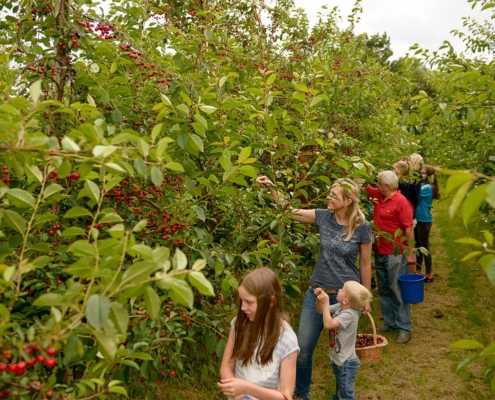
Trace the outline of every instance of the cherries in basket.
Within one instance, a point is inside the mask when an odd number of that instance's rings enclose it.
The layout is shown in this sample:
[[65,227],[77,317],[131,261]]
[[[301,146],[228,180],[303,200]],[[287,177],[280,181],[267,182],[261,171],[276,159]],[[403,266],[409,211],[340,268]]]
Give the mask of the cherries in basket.
[[[356,338],[356,342],[355,347],[358,348],[362,348],[369,347],[373,346],[373,335],[371,334],[358,334]],[[377,336],[377,341],[376,339],[377,344],[379,344],[383,343],[383,339],[381,337]]]

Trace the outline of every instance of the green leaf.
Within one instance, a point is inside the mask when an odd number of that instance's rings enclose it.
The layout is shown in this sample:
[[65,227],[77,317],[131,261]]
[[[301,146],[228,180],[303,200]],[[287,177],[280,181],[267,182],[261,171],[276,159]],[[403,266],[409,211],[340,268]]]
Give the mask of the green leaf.
[[214,295],[214,291],[213,286],[206,278],[202,272],[198,271],[191,271],[188,275],[189,282],[201,293],[205,295],[212,296]]
[[86,316],[89,323],[94,328],[99,332],[107,320],[109,316],[110,312],[111,302],[107,297],[99,294],[92,294],[89,298],[87,303],[86,312]]
[[486,194],[487,185],[482,185],[477,187],[470,192],[465,200],[462,205],[462,216],[464,225],[467,225],[469,220],[475,212],[477,212],[480,206],[483,202],[485,198]]
[[134,226],[133,231],[134,232],[140,232],[147,226],[148,220],[145,219],[140,221]]
[[22,217],[17,213],[15,211],[9,210],[5,210],[4,213],[4,219],[7,225],[13,229],[17,232],[21,234],[24,234],[26,230],[26,223]]
[[99,351],[108,362],[114,362],[117,351],[116,338],[113,338],[102,332],[95,331],[94,335],[99,345]]
[[7,193],[8,198],[10,203],[14,206],[18,208],[34,208],[35,204],[35,200],[33,196],[28,192],[24,190],[15,188],[16,189],[10,189]]
[[157,268],[155,264],[148,261],[140,261],[130,266],[124,273],[122,277],[122,281],[136,283],[134,284],[139,284],[143,279],[147,279],[153,271]]
[[206,220],[206,216],[204,211],[202,207],[198,206],[194,206],[196,207],[193,207],[196,214],[201,221],[205,221]]
[[44,223],[58,220],[60,218],[56,215],[51,214],[47,214],[45,215],[41,215],[37,218],[36,219],[33,225],[33,227],[38,226],[36,225],[44,224]]
[[204,153],[205,151],[203,141],[198,135],[195,135],[194,133],[190,135],[189,136],[194,143],[198,148],[201,153]]
[[75,218],[83,216],[92,216],[92,213],[88,210],[82,207],[75,207],[71,209],[62,217],[65,219]]
[[111,145],[103,146],[105,145],[98,145],[94,147],[92,151],[93,155],[97,158],[104,158],[112,154],[119,149],[118,148],[118,147]]
[[132,253],[134,253],[138,254],[144,258],[147,259],[152,259],[153,257],[152,249],[150,247],[143,244],[136,244],[128,249],[128,253],[132,255],[136,255]]
[[151,175],[150,173],[151,179],[152,183],[158,187],[160,187],[163,181],[163,175],[161,171],[157,166],[153,166],[151,169]]
[[242,165],[240,169],[240,173],[246,176],[248,176],[254,178],[254,179],[257,178],[257,174],[255,169],[253,166],[249,165]]
[[469,180],[460,186],[460,187],[455,194],[450,206],[449,207],[449,215],[452,219],[454,217],[455,213],[463,201],[464,201],[466,194],[471,186],[472,182],[473,181]]
[[463,185],[466,186],[467,183],[469,183],[468,188],[470,184],[474,177],[471,173],[466,173],[458,172],[453,174],[448,178],[448,179],[446,187],[446,192],[449,193],[454,190]]
[[39,307],[43,307],[62,306],[66,304],[64,300],[63,299],[62,295],[55,293],[45,293],[40,296],[33,302],[33,306]]
[[66,136],[62,139],[61,144],[63,149],[68,152],[73,153],[78,152],[81,150],[79,146],[71,139],[68,137]]
[[80,191],[77,198],[87,197],[94,201],[97,204],[100,198],[100,190],[98,186],[93,182],[89,180],[86,180],[84,184],[84,188]]
[[8,323],[10,319],[10,313],[9,309],[2,304],[0,304],[0,320],[4,322],[2,323]]
[[66,342],[64,346],[63,357],[63,365],[68,366],[71,364],[80,360],[84,355],[84,345],[74,333],[71,333]]
[[122,386],[113,386],[108,389],[109,394],[110,393],[114,393],[118,394],[123,395],[126,397],[128,397],[128,394],[126,389]]
[[455,240],[456,243],[469,244],[474,245],[479,247],[483,247],[483,244],[479,241],[475,239],[471,238],[463,238]]
[[111,213],[106,213],[99,221],[99,223],[116,223],[121,222],[123,221],[119,214]]
[[201,111],[205,112],[206,114],[210,114],[216,111],[217,109],[216,107],[208,105],[203,105],[199,107]]
[[224,171],[229,172],[232,166],[231,157],[231,153],[228,149],[224,149],[221,156],[219,160],[220,164],[224,170]]
[[462,339],[454,343],[450,346],[450,349],[484,349],[484,346],[479,342],[475,340]]
[[297,84],[294,86],[297,91],[308,92],[309,92],[309,90],[306,85],[302,84]]
[[192,267],[192,270],[195,271],[199,271],[203,270],[206,266],[206,260],[204,259],[199,259],[195,261]]
[[178,248],[177,248],[174,255],[172,260],[172,264],[173,268],[180,271],[180,270],[184,270],[187,266],[187,258],[185,254]]
[[206,131],[208,128],[208,124],[206,120],[202,115],[198,114],[197,113],[194,117],[195,120],[201,124],[204,128]]
[[487,275],[488,278],[493,286],[495,286],[495,257],[489,264],[486,271]]
[[313,98],[310,104],[310,108],[314,107],[315,106],[324,100],[322,97],[319,97],[317,96]]
[[249,147],[244,147],[241,151],[238,158],[238,163],[241,164],[247,159],[248,159],[250,155],[252,150],[251,147],[247,146]]
[[29,88],[30,94],[32,99],[34,103],[37,103],[41,94],[41,90],[42,80],[40,79],[41,80],[37,80],[30,85]]
[[87,231],[79,227],[74,227],[76,226],[72,227],[71,227],[63,231],[61,234],[62,237],[68,237],[82,235],[86,235]]
[[61,185],[54,183],[55,184],[50,184],[50,185],[46,187],[43,193],[43,199],[45,200],[49,197],[64,190],[64,189]]
[[145,289],[143,297],[144,297],[146,308],[149,314],[153,319],[157,317],[160,311],[160,309],[161,303],[160,298],[156,292],[152,287],[147,286]]
[[266,85],[269,86],[273,84],[277,76],[277,74],[275,73],[273,74],[272,74],[268,77],[266,81]]
[[95,248],[86,240],[80,240],[75,242],[70,246],[68,251],[73,253],[74,255],[79,256],[83,256],[87,255],[91,256],[95,256],[96,254]]
[[43,175],[42,173],[37,166],[25,164],[24,168],[27,177],[28,183],[36,182],[41,183],[43,180]]
[[183,304],[184,305],[191,309],[193,307],[194,295],[192,290],[186,282],[182,280],[173,278],[166,279],[166,285],[168,286],[172,300],[177,303]]
[[180,163],[176,162],[168,162],[163,166],[166,168],[172,171],[179,172],[184,172],[184,168],[183,167]]
[[138,142],[138,149],[141,155],[145,158],[149,155],[149,144],[145,141],[142,139],[141,138]]
[[158,123],[160,124],[155,125],[152,131],[151,136],[151,140],[154,142],[158,136],[160,134],[164,124],[162,123]]
[[120,334],[125,335],[129,324],[129,318],[128,314],[126,310],[122,304],[114,301],[111,304],[109,317]]

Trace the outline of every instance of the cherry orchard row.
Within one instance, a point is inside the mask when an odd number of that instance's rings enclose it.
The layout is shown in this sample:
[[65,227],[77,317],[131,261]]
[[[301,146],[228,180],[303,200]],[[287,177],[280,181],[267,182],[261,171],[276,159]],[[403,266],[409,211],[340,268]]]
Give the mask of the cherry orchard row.
[[[152,398],[164,381],[201,382],[200,376],[218,373],[205,367],[221,356],[234,309],[237,278],[247,269],[266,264],[276,269],[287,296],[297,297],[315,258],[318,240],[313,231],[293,222],[283,209],[272,207],[263,190],[251,183],[260,172],[269,175],[290,198],[293,206],[324,207],[326,192],[333,179],[344,175],[367,178],[373,168],[369,160],[386,160],[415,150],[402,129],[396,104],[410,97],[410,84],[367,56],[366,42],[349,31],[339,31],[334,14],[329,14],[308,34],[306,17],[287,0],[278,0],[273,8],[260,1],[157,1],[128,3],[110,2],[106,15],[99,15],[91,0],[80,2],[38,0],[1,6],[8,15],[3,33],[7,51],[0,54],[0,62],[6,73],[0,82],[3,94],[0,106],[0,143],[2,174],[0,185],[0,331],[3,351],[8,351],[17,373],[0,371],[0,391],[22,398],[77,398],[127,395],[132,398]],[[25,348],[57,349],[52,369],[43,364],[22,368],[32,361]],[[42,382],[41,388],[31,394],[33,382]]]

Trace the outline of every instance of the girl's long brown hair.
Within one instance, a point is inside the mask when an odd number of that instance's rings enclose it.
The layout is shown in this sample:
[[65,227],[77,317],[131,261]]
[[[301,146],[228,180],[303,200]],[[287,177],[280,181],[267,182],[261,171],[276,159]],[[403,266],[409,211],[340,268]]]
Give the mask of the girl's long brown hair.
[[237,318],[235,324],[235,338],[232,359],[241,361],[243,366],[247,364],[253,356],[253,361],[261,365],[265,365],[271,362],[273,358],[273,352],[281,334],[282,330],[283,321],[286,320],[282,310],[282,300],[281,287],[278,279],[275,273],[269,268],[264,267],[253,270],[243,277],[239,283],[248,293],[256,297],[257,303],[257,309],[253,322],[250,321],[241,309],[242,304],[242,300],[239,301]]
[[426,176],[423,178],[424,182],[430,184],[433,190],[433,199],[438,200],[440,199],[440,195],[438,183],[435,170],[432,166],[428,165],[425,165],[424,168],[426,172]]

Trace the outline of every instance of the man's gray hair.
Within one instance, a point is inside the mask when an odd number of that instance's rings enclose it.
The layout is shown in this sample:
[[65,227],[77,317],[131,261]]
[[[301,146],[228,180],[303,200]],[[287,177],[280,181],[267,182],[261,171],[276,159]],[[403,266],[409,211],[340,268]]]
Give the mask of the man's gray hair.
[[391,188],[389,189],[396,190],[398,187],[398,178],[395,172],[393,171],[383,171],[378,174],[378,178],[381,182],[382,184],[387,185]]

